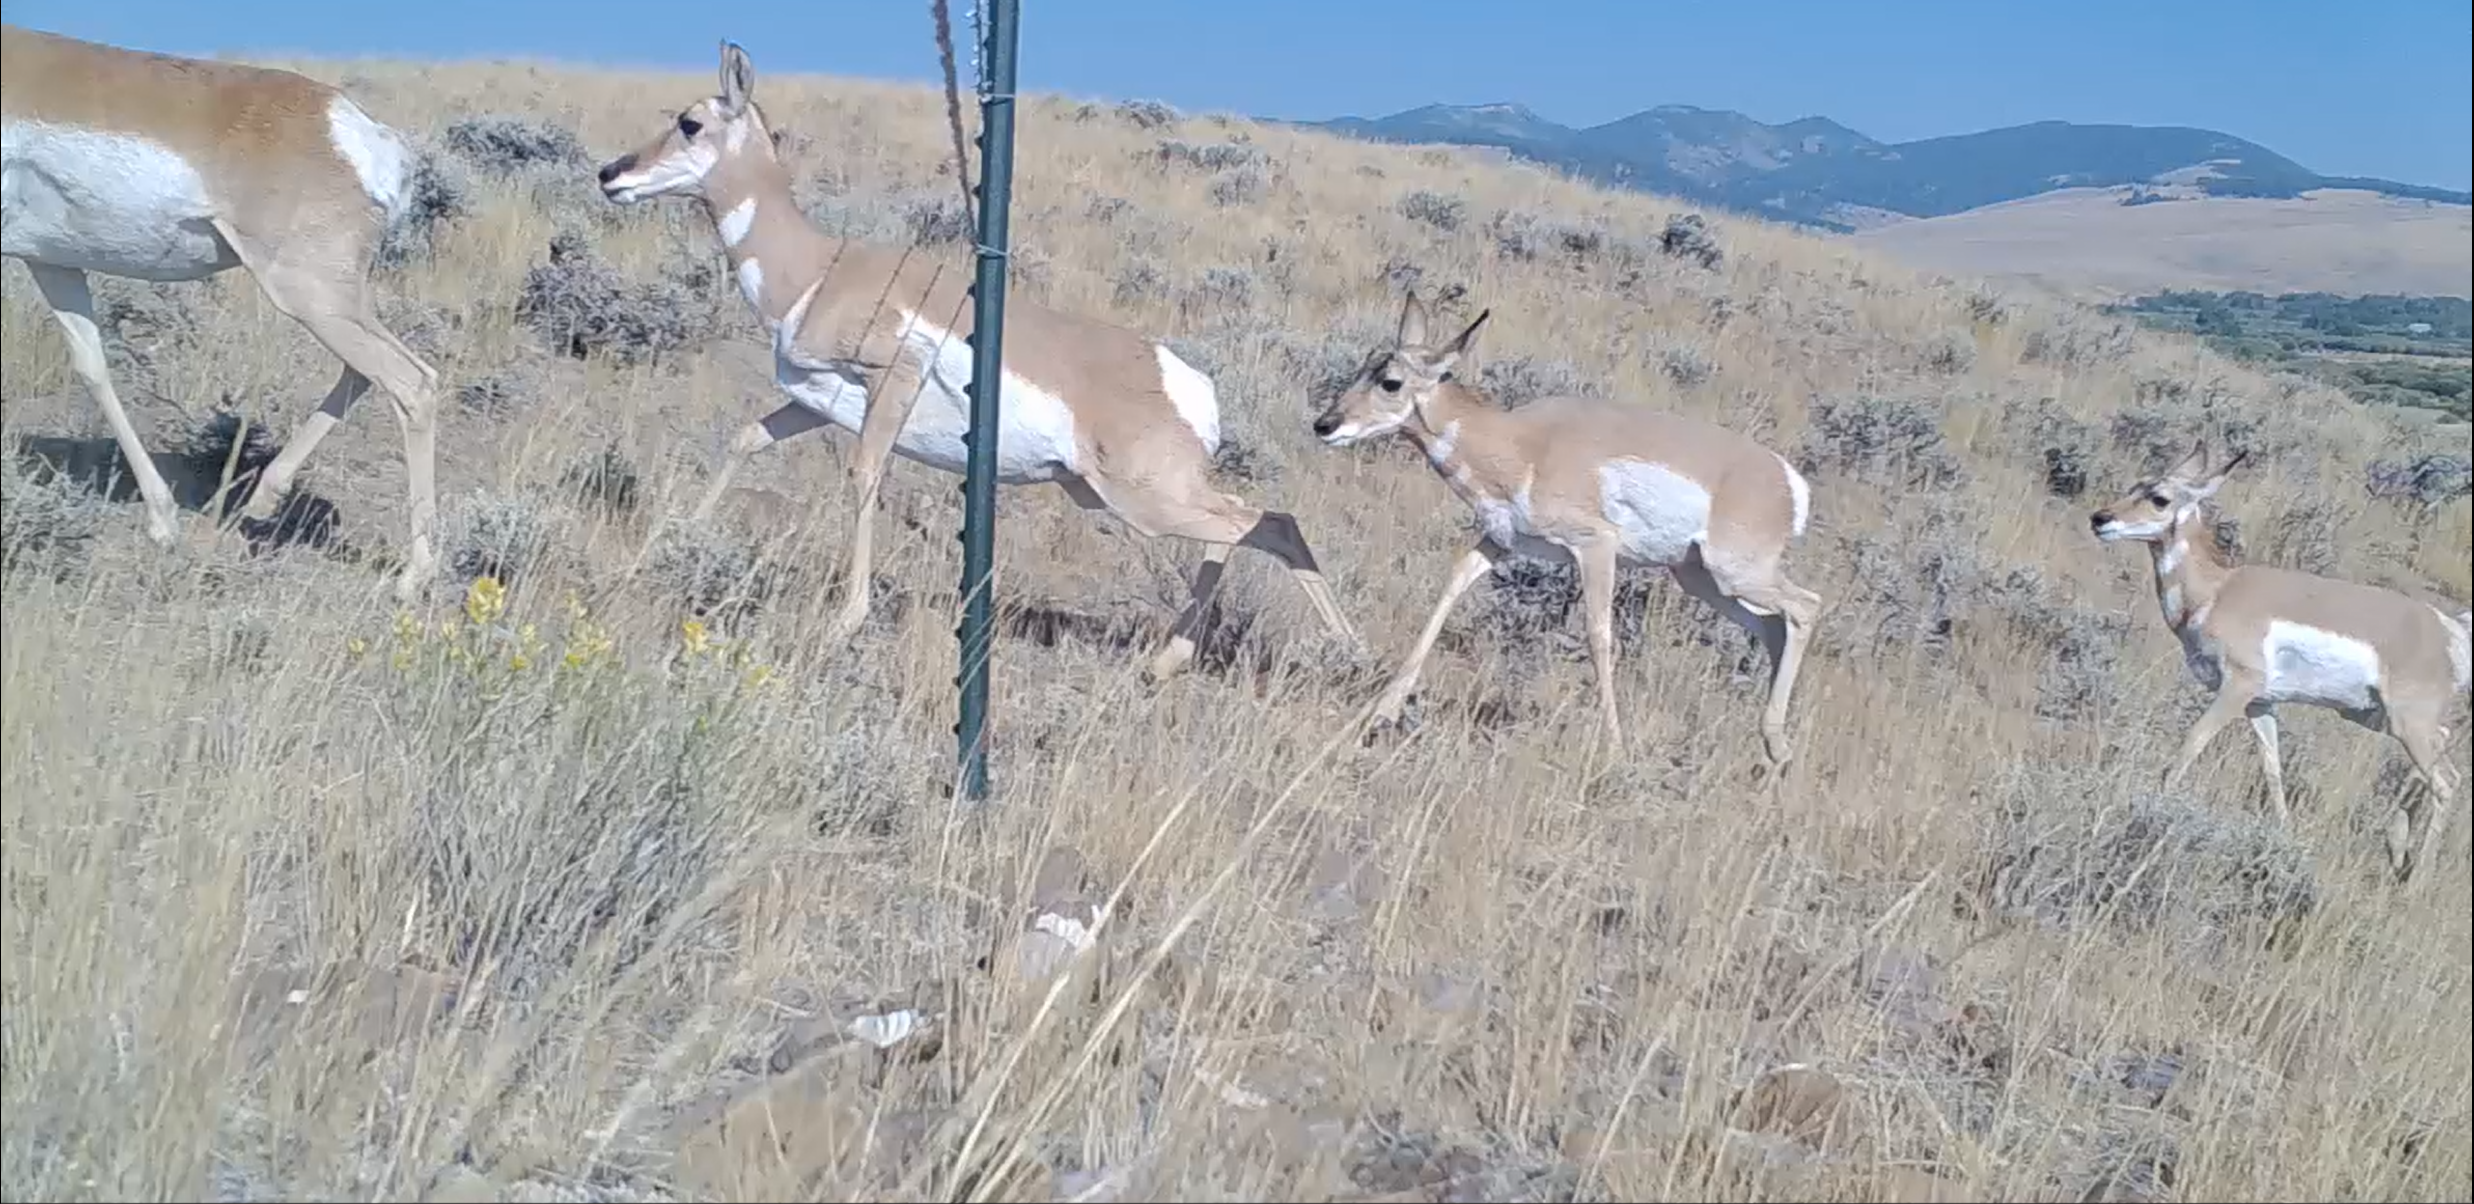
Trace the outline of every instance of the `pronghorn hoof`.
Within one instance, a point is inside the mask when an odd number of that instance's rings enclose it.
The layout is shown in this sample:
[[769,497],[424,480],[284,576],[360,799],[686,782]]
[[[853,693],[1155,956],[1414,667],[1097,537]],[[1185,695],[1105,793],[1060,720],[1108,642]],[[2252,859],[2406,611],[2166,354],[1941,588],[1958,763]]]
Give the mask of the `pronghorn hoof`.
[[243,506],[239,507],[235,513],[234,518],[263,522],[275,519],[282,509],[285,499],[283,494],[267,487],[261,487],[254,490]]
[[1402,737],[1412,734],[1423,725],[1413,696],[1397,706],[1378,709],[1367,725],[1364,743],[1371,744],[1380,736],[1387,734]]

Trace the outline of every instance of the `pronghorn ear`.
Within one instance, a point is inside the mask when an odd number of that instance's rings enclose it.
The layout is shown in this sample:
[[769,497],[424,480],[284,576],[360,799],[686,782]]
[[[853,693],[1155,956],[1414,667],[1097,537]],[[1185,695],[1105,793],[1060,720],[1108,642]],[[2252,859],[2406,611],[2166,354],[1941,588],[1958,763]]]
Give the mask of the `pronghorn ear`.
[[1401,346],[1423,346],[1428,336],[1428,315],[1426,309],[1412,288],[1407,295],[1396,341]]
[[1442,349],[1444,357],[1448,360],[1457,360],[1468,352],[1478,331],[1491,315],[1491,308],[1482,311],[1464,330]]
[[2208,450],[2203,438],[2194,444],[2193,449],[2167,471],[2166,479],[2186,483],[2202,481],[2208,474]]
[[754,69],[747,53],[734,42],[724,40],[721,45],[720,77],[721,89],[720,97],[723,114],[726,118],[735,118],[745,111],[754,87]]
[[2201,485],[2197,489],[2197,496],[2201,498],[2211,497],[2219,490],[2233,470],[2247,460],[2249,453],[2246,449],[2236,454]]

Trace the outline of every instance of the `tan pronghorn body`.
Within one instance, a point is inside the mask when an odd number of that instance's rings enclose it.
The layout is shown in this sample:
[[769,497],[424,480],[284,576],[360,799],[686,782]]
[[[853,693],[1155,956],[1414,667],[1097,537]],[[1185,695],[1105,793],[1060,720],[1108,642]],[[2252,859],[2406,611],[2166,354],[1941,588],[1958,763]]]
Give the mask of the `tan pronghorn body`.
[[290,72],[156,55],[7,26],[0,28],[0,252],[26,263],[66,335],[75,369],[105,414],[145,500],[150,535],[165,545],[176,539],[176,504],[120,404],[106,368],[85,273],[92,272],[157,281],[186,281],[244,266],[279,309],[297,320],[346,364],[337,383],[262,475],[248,510],[259,518],[273,515],[305,458],[375,380],[393,397],[405,434],[412,534],[399,590],[411,594],[435,567],[429,533],[434,508],[434,371],[377,321],[367,287],[367,272],[390,222],[401,216],[414,160],[405,142],[335,89]]
[[[773,333],[777,383],[791,402],[742,431],[695,513],[706,518],[741,461],[772,443],[833,424],[858,434],[851,472],[857,509],[845,576],[846,600],[829,635],[836,643],[854,634],[868,613],[874,503],[890,453],[956,474],[964,470],[972,319],[967,258],[924,250],[884,248],[828,237],[797,207],[761,110],[752,101],[753,69],[742,49],[723,44],[720,95],[691,104],[655,143],[606,164],[598,173],[606,195],[622,204],[680,192],[704,201],[746,299]],[[997,456],[999,481],[1009,484],[1056,482],[1083,508],[1112,510],[1143,534],[1183,536],[1211,544],[1170,642],[1150,667],[1155,677],[1175,673],[1193,654],[1192,628],[1212,596],[1230,547],[1253,545],[1284,561],[1329,629],[1355,641],[1291,516],[1259,509],[1211,487],[1210,464],[1220,440],[1217,400],[1210,380],[1146,336],[1021,300],[1008,302]]]
[[1619,562],[1667,568],[1682,588],[1755,634],[1772,661],[1772,677],[1762,723],[1765,749],[1776,764],[1791,759],[1785,718],[1801,659],[1822,602],[1783,574],[1781,558],[1809,520],[1809,486],[1787,461],[1745,436],[1696,420],[1608,401],[1549,397],[1506,412],[1454,375],[1486,313],[1447,344],[1429,344],[1427,311],[1411,292],[1395,345],[1378,353],[1313,426],[1325,443],[1339,447],[1398,432],[1412,440],[1478,519],[1484,534],[1455,567],[1420,636],[1377,708],[1379,723],[1397,718],[1450,611],[1461,595],[1506,554],[1573,560],[1578,568],[1604,718],[1609,735],[1622,742],[1613,683],[1612,597]]
[[[2386,842],[2394,870],[2413,881],[2425,881],[2453,800],[2445,759],[2448,712],[2469,681],[2469,612],[2448,613],[2391,590],[2269,566],[2228,564],[2217,551],[2205,508],[2242,455],[2213,471],[2203,442],[2158,480],[2140,484],[2090,517],[2091,529],[2105,543],[2128,540],[2149,544],[2161,613],[2182,644],[2189,669],[2216,697],[2192,727],[2162,779],[2167,788],[2177,784],[2210,739],[2237,718],[2247,717],[2259,744],[2272,805],[2280,819],[2287,818],[2274,707],[2287,702],[2329,708],[2362,727],[2396,737],[2431,787],[2432,802],[2419,808],[2401,801],[2390,817]],[[2424,830],[2417,856],[2411,831],[2418,819]]]

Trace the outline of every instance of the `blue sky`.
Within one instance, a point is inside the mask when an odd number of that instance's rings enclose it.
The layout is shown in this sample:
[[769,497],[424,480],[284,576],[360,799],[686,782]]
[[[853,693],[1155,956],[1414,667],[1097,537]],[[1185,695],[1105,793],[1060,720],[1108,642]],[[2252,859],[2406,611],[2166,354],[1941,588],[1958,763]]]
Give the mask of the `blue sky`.
[[[1665,102],[1736,109],[1770,122],[1820,114],[1893,142],[2046,119],[2202,126],[2249,138],[2325,174],[2378,176],[2462,190],[2474,182],[2474,6],[2459,0],[1882,0],[1510,2],[1427,0],[1024,0],[1023,87],[1085,96],[1159,98],[1183,108],[1283,117],[1376,116],[1430,102],[1521,101],[1554,120],[1585,126]],[[9,22],[178,53],[292,51],[324,57],[515,57],[706,68],[721,37],[738,39],[764,69],[928,80],[937,73],[926,0],[789,0],[739,6],[633,0],[437,0],[364,6],[328,0],[9,0]],[[960,24],[970,0],[951,0]]]

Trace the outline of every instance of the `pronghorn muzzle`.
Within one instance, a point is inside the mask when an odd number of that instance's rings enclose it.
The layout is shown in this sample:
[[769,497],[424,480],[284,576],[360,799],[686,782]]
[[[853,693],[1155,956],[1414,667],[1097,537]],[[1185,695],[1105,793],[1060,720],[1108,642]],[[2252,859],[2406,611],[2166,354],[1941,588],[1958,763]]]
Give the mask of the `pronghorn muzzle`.
[[610,161],[599,168],[597,175],[598,181],[606,190],[613,180],[635,168],[637,160],[636,153],[630,152]]

